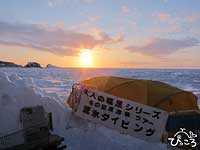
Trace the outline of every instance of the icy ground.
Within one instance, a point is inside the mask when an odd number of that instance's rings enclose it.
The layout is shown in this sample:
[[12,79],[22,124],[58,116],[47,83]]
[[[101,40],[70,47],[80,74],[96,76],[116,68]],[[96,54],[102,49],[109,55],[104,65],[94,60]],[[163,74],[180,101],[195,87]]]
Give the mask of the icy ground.
[[[78,70],[48,69],[17,69],[5,68],[0,70],[0,136],[20,129],[19,120],[19,110],[23,107],[28,106],[43,105],[46,111],[53,113],[54,132],[64,137],[65,139],[65,143],[68,147],[69,150],[89,150],[93,149],[98,150],[108,150],[112,149],[119,150],[131,150],[135,149],[146,150],[144,149],[153,150],[160,149],[158,150],[166,149],[166,145],[159,143],[150,143],[125,135],[120,134],[116,132],[101,126],[95,125],[84,120],[77,118],[71,114],[71,110],[67,106],[65,102],[71,89],[72,84],[86,78],[98,75],[113,75],[124,76],[131,75],[131,77],[145,78],[149,78],[148,71],[136,71],[131,74],[124,70],[94,69],[86,70]],[[167,80],[164,82],[175,82],[172,80],[176,80],[177,86],[187,89],[192,87],[195,93],[199,95],[199,88],[193,88],[196,86],[190,86],[190,82],[186,83],[187,87],[184,87],[184,83],[180,80],[189,80],[189,77],[185,76],[179,72],[172,71],[172,77],[167,79],[160,75],[159,76],[160,81]],[[198,72],[193,80],[198,83],[200,81],[199,70]],[[151,80],[155,78],[151,73]],[[169,70],[166,76],[169,77]],[[158,72],[162,74],[162,70]]]

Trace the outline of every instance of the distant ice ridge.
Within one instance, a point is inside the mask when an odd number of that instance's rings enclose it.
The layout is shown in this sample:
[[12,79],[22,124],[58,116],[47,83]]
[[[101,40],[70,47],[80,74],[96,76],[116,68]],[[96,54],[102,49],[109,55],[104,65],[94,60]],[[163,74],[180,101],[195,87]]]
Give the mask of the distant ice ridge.
[[144,150],[148,149],[149,150],[162,150],[166,149],[166,146],[162,144],[149,143],[126,135],[124,135],[101,126],[96,125],[92,123],[89,123],[85,120],[76,117],[72,114],[70,109],[65,105],[63,101],[59,99],[59,96],[56,96],[56,93],[52,96],[47,97],[35,84],[32,78],[21,78],[15,74],[8,74],[0,71],[0,136],[21,129],[19,121],[19,112],[21,108],[29,106],[43,105],[46,111],[53,113],[53,118],[54,132],[65,138],[65,143],[68,147],[68,149],[77,150],[108,150],[112,149],[119,150],[131,150],[135,149]]

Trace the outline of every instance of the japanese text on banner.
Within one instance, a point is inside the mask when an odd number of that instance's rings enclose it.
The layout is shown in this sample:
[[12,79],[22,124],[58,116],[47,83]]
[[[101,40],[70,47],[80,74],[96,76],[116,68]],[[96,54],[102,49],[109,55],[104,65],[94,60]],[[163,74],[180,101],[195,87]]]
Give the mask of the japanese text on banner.
[[165,128],[166,120],[167,122],[168,112],[152,107],[132,101],[114,96],[109,94],[90,89],[85,87],[82,92],[80,99],[80,103],[78,104],[78,108],[75,114],[81,117],[110,128],[115,129],[122,133],[128,134],[141,139],[153,142],[159,142],[161,138],[163,132]]

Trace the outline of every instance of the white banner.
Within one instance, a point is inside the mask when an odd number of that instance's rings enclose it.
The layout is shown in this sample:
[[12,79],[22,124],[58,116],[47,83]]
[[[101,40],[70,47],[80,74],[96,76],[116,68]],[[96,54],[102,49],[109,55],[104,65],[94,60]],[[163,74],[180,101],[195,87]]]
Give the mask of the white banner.
[[152,107],[142,104],[125,99],[114,96],[103,92],[101,92],[84,87],[80,96],[80,102],[78,99],[78,104],[75,111],[75,114],[83,118],[102,125],[109,128],[115,129],[122,133],[130,135],[147,141],[156,142],[160,142],[161,137],[165,128],[166,123],[168,116],[168,112]]

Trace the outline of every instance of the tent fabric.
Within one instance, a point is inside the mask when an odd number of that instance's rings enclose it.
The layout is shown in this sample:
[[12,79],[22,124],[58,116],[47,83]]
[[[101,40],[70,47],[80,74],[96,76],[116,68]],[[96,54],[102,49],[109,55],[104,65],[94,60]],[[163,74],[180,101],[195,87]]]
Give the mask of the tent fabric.
[[120,77],[106,76],[102,76],[100,77],[96,77],[85,80],[81,82],[81,83],[95,87],[95,89],[115,96],[131,100],[140,103],[159,108],[166,111],[171,112],[183,110],[199,110],[199,108],[197,102],[197,96],[195,95],[191,92],[185,91],[183,90],[162,82],[149,80],[137,79],[124,78]]

